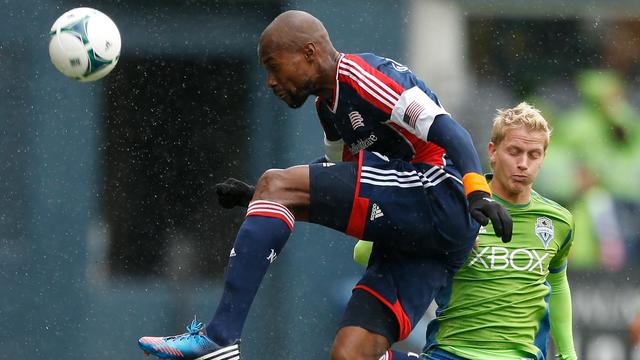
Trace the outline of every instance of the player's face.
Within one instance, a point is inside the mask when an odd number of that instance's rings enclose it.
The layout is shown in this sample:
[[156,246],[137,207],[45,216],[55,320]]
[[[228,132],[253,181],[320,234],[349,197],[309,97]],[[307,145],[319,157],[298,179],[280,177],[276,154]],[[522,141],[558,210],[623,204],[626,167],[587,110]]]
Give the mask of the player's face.
[[265,47],[260,47],[260,62],[265,67],[267,74],[267,85],[273,92],[276,96],[286,103],[292,108],[297,108],[303,105],[307,98],[313,91],[313,69],[310,64],[306,59],[302,51],[298,52],[287,50],[272,50]]
[[546,137],[543,131],[530,131],[523,127],[507,130],[504,139],[497,145],[489,143],[488,150],[494,177],[492,181],[492,186],[497,195],[509,201],[517,203],[528,201],[533,183],[541,167],[545,153],[544,146]]

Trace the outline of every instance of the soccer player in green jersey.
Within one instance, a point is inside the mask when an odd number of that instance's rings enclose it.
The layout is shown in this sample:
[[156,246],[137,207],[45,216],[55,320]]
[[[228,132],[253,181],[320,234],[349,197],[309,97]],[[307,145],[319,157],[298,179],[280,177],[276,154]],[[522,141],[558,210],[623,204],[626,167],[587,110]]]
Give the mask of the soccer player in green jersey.
[[[476,245],[463,267],[454,276],[449,285],[441,290],[435,300],[438,306],[436,317],[428,326],[422,358],[433,360],[483,359],[502,360],[546,359],[547,339],[550,331],[560,359],[577,359],[572,338],[571,298],[566,272],[567,257],[572,243],[574,226],[571,213],[556,203],[543,197],[531,188],[544,159],[551,131],[547,122],[538,110],[524,102],[513,108],[499,111],[494,121],[488,151],[493,174],[489,176],[493,199],[506,207],[513,219],[513,237],[511,242],[505,244],[495,237],[491,224],[481,228]],[[360,241],[353,252],[357,262],[367,264],[371,244]],[[388,359],[408,358],[406,354],[394,353]]]

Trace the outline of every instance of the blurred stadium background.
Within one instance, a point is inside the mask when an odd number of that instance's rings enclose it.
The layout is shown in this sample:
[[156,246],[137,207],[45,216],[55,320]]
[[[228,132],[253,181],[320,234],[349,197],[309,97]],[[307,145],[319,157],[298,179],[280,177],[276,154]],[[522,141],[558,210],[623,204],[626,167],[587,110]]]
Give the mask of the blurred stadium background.
[[[217,303],[224,266],[243,211],[223,211],[216,203],[212,185],[229,176],[255,181],[264,169],[307,162],[321,154],[321,133],[310,101],[301,110],[291,111],[268,92],[256,56],[257,39],[264,26],[281,11],[294,8],[311,12],[324,22],[338,51],[373,52],[406,63],[434,89],[448,110],[471,131],[483,158],[494,111],[527,100],[541,108],[557,130],[537,189],[575,211],[578,230],[570,266],[575,337],[581,359],[608,360],[640,359],[640,351],[627,343],[627,325],[637,311],[639,300],[640,115],[638,108],[640,97],[640,4],[637,0],[583,1],[458,0],[342,1],[217,0],[90,1],[0,0],[0,338],[0,360],[51,357],[67,359],[142,359],[135,342],[139,336],[179,333],[194,314],[207,322]],[[243,351],[247,359],[326,359],[341,311],[360,270],[351,260],[352,239],[314,225],[298,224],[292,239],[267,276],[244,332]],[[48,62],[47,34],[53,21],[65,11],[78,6],[91,6],[108,14],[119,26],[123,40],[122,59],[112,74],[97,83],[81,84],[65,78]],[[400,347],[419,351],[425,331],[421,326]]]

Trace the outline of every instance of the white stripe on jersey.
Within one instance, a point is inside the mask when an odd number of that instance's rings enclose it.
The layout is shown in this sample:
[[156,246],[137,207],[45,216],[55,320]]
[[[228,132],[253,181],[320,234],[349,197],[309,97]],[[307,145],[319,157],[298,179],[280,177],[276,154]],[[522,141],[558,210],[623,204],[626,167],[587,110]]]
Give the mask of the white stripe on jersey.
[[394,103],[398,101],[400,95],[379,79],[374,76],[366,71],[357,63],[344,57],[344,61],[340,64],[345,66],[350,65],[353,69],[358,70],[358,72],[366,78],[368,78],[376,84],[379,90],[383,90],[390,98]]
[[402,188],[419,187],[423,187],[423,183],[421,182],[407,183],[401,183],[393,181],[387,181],[383,182],[371,180],[366,178],[361,178],[361,183],[366,183],[374,185],[383,186],[393,186]]
[[417,181],[422,182],[420,177],[416,172],[414,175],[406,177],[400,177],[393,175],[378,175],[370,173],[366,173],[364,171],[361,175],[361,177],[365,177],[370,179],[379,180],[396,180],[399,182],[410,183],[408,182]]
[[[384,175],[389,174],[393,174],[399,176],[399,177],[414,176],[418,173],[414,170],[410,171],[399,171],[392,169],[384,170],[386,169],[379,169],[374,167],[366,166],[362,166],[362,170],[363,172],[367,172],[376,173]],[[433,168],[423,174],[428,174],[434,171],[432,170],[434,169],[438,169],[437,167],[433,167]]]
[[439,184],[446,179],[450,178],[461,183],[459,179],[438,167],[433,167],[423,174],[416,171],[402,172],[391,169],[387,170],[379,169],[363,165],[362,169],[360,182],[381,186],[392,186],[404,188],[415,187],[421,187],[428,188]]
[[[353,62],[345,63],[349,60],[345,60],[339,67],[340,73],[353,76],[350,76],[355,79],[360,84],[364,83],[371,87],[372,90],[375,90],[375,93],[383,97],[388,101],[394,104],[398,101],[399,95],[379,80],[370,74],[363,71],[363,69]],[[349,64],[354,64],[353,66]]]
[[370,88],[361,81],[361,79],[351,73],[346,71],[340,70],[339,73],[347,76],[351,78],[363,89],[369,93],[375,98],[386,106],[392,109],[394,107],[394,103],[390,102],[389,101],[389,100],[383,98]]

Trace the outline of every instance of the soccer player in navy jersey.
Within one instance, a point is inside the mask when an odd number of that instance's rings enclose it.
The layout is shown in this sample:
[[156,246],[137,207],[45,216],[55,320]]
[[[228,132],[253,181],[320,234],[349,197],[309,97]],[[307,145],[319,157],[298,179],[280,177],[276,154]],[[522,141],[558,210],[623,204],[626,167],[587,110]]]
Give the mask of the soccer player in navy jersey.
[[335,50],[322,23],[310,14],[300,11],[287,11],[276,18],[261,34],[258,49],[259,60],[267,72],[267,84],[276,96],[293,108],[301,107],[309,96],[315,95],[318,115],[324,131],[327,162],[266,171],[259,180],[253,193],[242,187],[221,194],[221,203],[231,206],[248,205],[246,217],[238,232],[227,267],[223,293],[214,317],[207,325],[193,321],[185,334],[167,337],[142,337],[138,345],[146,352],[162,358],[216,360],[240,358],[239,341],[249,309],[269,265],[284,246],[297,220],[319,224],[374,243],[369,267],[354,289],[344,314],[331,351],[331,359],[380,359],[394,342],[404,339],[420,319],[437,292],[449,282],[454,272],[462,266],[474,243],[480,224],[486,225],[490,219],[498,237],[510,242],[512,225],[510,216],[500,204],[491,200],[491,192],[481,171],[481,165],[470,136],[444,109],[435,94],[406,67],[392,60],[371,54],[344,54]]

